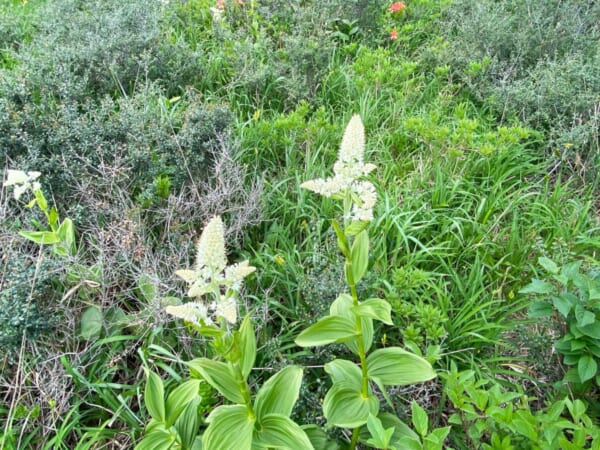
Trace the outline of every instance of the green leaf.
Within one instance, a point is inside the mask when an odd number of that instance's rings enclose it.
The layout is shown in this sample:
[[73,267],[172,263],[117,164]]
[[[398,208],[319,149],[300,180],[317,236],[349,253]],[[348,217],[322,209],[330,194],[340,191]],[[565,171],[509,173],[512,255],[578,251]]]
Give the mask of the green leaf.
[[294,450],[298,449],[307,450],[314,450],[313,446],[309,438],[302,428],[290,419],[289,417],[277,414],[268,414],[258,421],[259,422],[255,436],[255,443],[263,446],[266,448],[287,449]]
[[325,370],[330,376],[333,384],[342,383],[342,382],[346,383],[357,391],[360,391],[362,386],[362,373],[360,368],[353,362],[341,359],[335,359],[324,366]]
[[372,319],[378,320],[388,325],[393,325],[391,317],[391,304],[385,300],[376,298],[372,298],[365,301],[356,306],[352,306],[352,311],[361,317],[368,317]]
[[577,324],[580,328],[594,323],[596,319],[595,315],[591,312],[586,310],[582,305],[576,305],[575,310],[575,317],[577,321]]
[[61,256],[74,256],[76,252],[75,233],[74,227],[73,223],[71,219],[67,218],[61,224],[57,231],[58,236],[60,240],[60,245],[55,247],[55,251]]
[[155,419],[165,423],[164,388],[162,379],[155,373],[149,370],[145,369],[147,377],[147,382],[145,387],[144,398],[145,404],[151,416]]
[[428,429],[428,417],[426,413],[423,409],[414,399],[411,403],[412,418],[412,422],[414,427],[418,434],[424,437],[427,435]]
[[168,395],[166,403],[166,419],[165,424],[168,428],[175,422],[181,413],[187,406],[192,401],[199,398],[199,388],[201,381],[197,379],[191,379],[179,385]]
[[[384,429],[393,428],[394,431],[390,441],[393,447],[404,450],[404,448],[412,448],[412,441],[419,442],[419,437],[412,429],[393,414],[389,413],[380,413],[377,417],[381,422]],[[366,442],[369,437],[368,429],[362,428],[359,437],[360,442]],[[409,441],[411,442],[410,446],[404,445]]]
[[142,274],[138,279],[137,284],[139,290],[143,298],[148,304],[155,300],[158,294],[158,291],[154,282],[151,277],[146,274]]
[[287,366],[271,377],[261,388],[257,394],[255,402],[255,410],[258,422],[262,423],[262,418],[270,414],[278,414],[287,417],[289,417],[298,398],[302,380],[302,369],[297,366]]
[[198,432],[200,424],[200,419],[198,411],[198,407],[201,402],[200,396],[197,396],[189,402],[188,402],[185,408],[175,423],[175,427],[181,439],[183,449],[191,449],[198,436]]
[[408,352],[398,347],[387,348],[376,350],[367,357],[368,378],[376,379],[384,385],[405,385],[423,382],[433,378],[437,375],[429,363],[423,358]]
[[325,345],[335,342],[343,342],[356,336],[356,326],[354,322],[346,318],[338,316],[327,316],[320,319],[319,321],[303,331],[299,334],[295,341],[298,346],[304,347]]
[[582,383],[592,378],[596,375],[597,369],[597,363],[594,358],[588,355],[583,355],[579,360],[577,369],[579,377]]
[[95,306],[91,306],[86,309],[83,313],[81,318],[80,327],[80,336],[86,340],[90,340],[98,338],[101,334],[103,321],[103,315],[100,309]]
[[307,435],[312,445],[315,450],[340,450],[339,444],[335,441],[331,440],[328,436],[321,428],[316,425],[305,425],[301,427]]
[[255,420],[244,405],[227,405],[218,407],[212,411],[206,420],[209,424],[202,438],[202,448],[209,450],[251,450],[252,444],[253,431]]
[[577,327],[580,332],[585,335],[591,337],[595,339],[600,339],[600,321],[595,321],[594,323],[581,327]]
[[369,240],[367,231],[361,231],[355,238],[350,252],[351,256],[350,258],[352,265],[353,280],[356,285],[360,281],[366,272],[368,266]]
[[34,242],[38,244],[50,245],[59,243],[60,239],[57,233],[49,231],[20,231],[19,234],[29,240]]
[[233,369],[230,365],[226,363],[205,358],[197,358],[186,363],[191,369],[199,373],[209,384],[223,395],[227,399],[234,403],[244,403],[244,398],[241,392],[242,388],[237,380]]
[[554,286],[551,283],[534,278],[531,282],[520,290],[519,289],[519,293],[528,294],[549,294],[554,292],[555,290]]
[[367,427],[370,433],[371,437],[366,443],[376,448],[384,449],[388,449],[392,437],[394,432],[394,427],[384,429],[380,419],[372,414],[369,414],[367,421]]
[[35,198],[39,207],[42,211],[46,212],[48,208],[47,201],[41,189],[35,189],[34,192]]
[[241,371],[245,381],[252,370],[255,361],[256,353],[256,341],[252,323],[250,319],[250,315],[247,315],[244,319],[239,329],[239,342],[241,351],[240,364]]
[[332,222],[332,226],[336,234],[338,246],[343,255],[347,258],[351,257],[350,256],[350,250],[347,238],[341,229],[337,221],[333,220]]
[[[354,302],[352,298],[349,294],[340,294],[332,304],[330,307],[330,315],[344,317],[355,323],[357,319],[357,315],[353,312]],[[372,319],[367,317],[360,318],[363,338],[363,343],[364,351],[368,352],[372,345],[373,341],[373,326]],[[358,355],[358,336],[345,342],[345,344],[354,354]]]
[[545,257],[542,257],[538,258],[538,263],[547,271],[552,274],[558,274],[559,272],[559,268],[556,263],[555,263],[550,259]]
[[327,393],[323,402],[323,413],[327,420],[329,426],[335,426],[343,428],[355,428],[365,424],[370,413],[377,414],[379,407],[379,400],[374,396],[370,394],[365,398],[360,391],[347,383],[338,383],[333,385]]
[[566,318],[571,310],[573,306],[568,296],[560,295],[558,296],[553,296],[552,301],[554,306],[562,316]]
[[369,222],[365,221],[353,221],[349,226],[348,225],[344,231],[344,233],[348,236],[352,236],[356,235],[360,233],[367,228]]
[[160,429],[146,434],[143,440],[138,443],[135,447],[135,450],[167,450],[171,449],[175,441],[174,437],[168,430]]
[[554,312],[552,305],[545,301],[537,301],[539,302],[534,302],[529,306],[528,313],[528,318],[538,318],[547,317],[551,316]]

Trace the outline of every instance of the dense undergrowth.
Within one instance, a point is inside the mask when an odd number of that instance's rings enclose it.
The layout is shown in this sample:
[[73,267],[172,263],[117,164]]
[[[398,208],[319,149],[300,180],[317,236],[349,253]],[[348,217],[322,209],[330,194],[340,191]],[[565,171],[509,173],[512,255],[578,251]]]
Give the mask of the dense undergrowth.
[[[0,447],[55,449],[132,448],[143,438],[150,414],[145,397],[145,369],[160,375],[168,393],[188,377],[184,361],[213,354],[206,338],[164,314],[165,299],[184,295],[184,287],[174,274],[194,259],[194,242],[211,216],[223,216],[230,261],[248,259],[257,270],[247,278],[241,311],[251,313],[258,349],[250,386],[261,386],[271,374],[292,364],[304,366],[304,380],[291,417],[300,424],[326,425],[320,406],[329,387],[321,368],[335,356],[350,353],[340,345],[310,349],[296,346],[297,335],[327,311],[344,287],[344,261],[331,220],[339,216],[335,201],[299,189],[306,180],[329,176],[345,126],[354,114],[361,116],[366,132],[366,158],[378,166],[369,176],[379,197],[369,226],[370,248],[369,270],[357,286],[359,297],[379,297],[390,304],[393,325],[375,325],[374,340],[379,347],[402,346],[430,360],[439,377],[426,383],[392,388],[387,392],[395,413],[423,438],[422,448],[594,448],[598,445],[600,330],[597,251],[600,247],[597,195],[600,105],[600,6],[594,1],[511,1],[411,0],[392,11],[388,1],[211,1],[6,0],[0,4],[0,168],[41,172],[42,192],[62,217],[74,220],[77,249],[62,256],[21,236],[18,231],[45,229],[45,216],[39,208],[24,207],[31,198],[16,200],[7,185],[0,193]],[[224,401],[216,391],[203,383],[197,416],[203,418]],[[432,430],[451,426],[442,447],[425,439]],[[328,431],[343,449],[349,439],[341,430]]]

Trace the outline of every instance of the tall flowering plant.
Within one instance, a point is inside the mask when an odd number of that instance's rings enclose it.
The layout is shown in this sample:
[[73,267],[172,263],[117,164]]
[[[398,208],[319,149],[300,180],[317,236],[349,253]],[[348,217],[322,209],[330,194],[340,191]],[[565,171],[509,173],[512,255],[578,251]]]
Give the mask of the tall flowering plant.
[[[183,320],[200,334],[210,338],[215,354],[213,358],[195,358],[187,363],[191,373],[191,379],[179,385],[165,398],[163,382],[157,374],[148,370],[145,394],[145,403],[152,418],[147,427],[144,439],[136,446],[137,450],[163,448],[220,450],[266,448],[313,449],[312,443],[302,428],[289,418],[298,397],[302,378],[302,368],[290,365],[274,375],[253,395],[248,380],[256,358],[256,342],[250,315],[245,316],[237,330],[239,298],[244,278],[256,271],[248,261],[227,265],[223,223],[220,217],[214,217],[207,224],[197,244],[195,266],[190,269],[177,270],[176,274],[188,283],[187,296],[193,300],[164,308],[173,318]],[[205,420],[209,424],[200,436],[200,419],[197,408],[201,400],[200,387],[201,382],[207,382],[229,402],[214,409]]]
[[404,385],[427,381],[436,376],[430,364],[424,359],[399,347],[390,347],[373,350],[373,321],[379,321],[387,325],[393,325],[391,318],[391,306],[385,299],[373,298],[359,300],[356,287],[367,271],[369,259],[369,237],[367,228],[373,217],[373,208],[376,202],[376,192],[373,184],[363,178],[374,170],[375,166],[364,162],[365,137],[363,124],[359,116],[354,114],[347,126],[341,144],[338,158],[334,165],[332,177],[307,181],[300,186],[329,198],[343,200],[343,222],[331,221],[337,236],[338,247],[345,259],[345,274],[348,290],[340,294],[330,307],[329,314],[299,334],[296,340],[297,345],[304,347],[322,346],[333,343],[343,343],[359,360],[335,359],[325,364],[325,370],[330,376],[332,384],[323,401],[323,412],[329,426],[353,429],[349,448],[354,449],[364,434],[360,433],[361,427],[366,427],[371,437],[364,442],[382,448],[408,448],[393,443],[394,427],[384,429],[381,422],[388,419],[379,413],[380,402],[375,393],[375,385],[385,395],[387,385]]

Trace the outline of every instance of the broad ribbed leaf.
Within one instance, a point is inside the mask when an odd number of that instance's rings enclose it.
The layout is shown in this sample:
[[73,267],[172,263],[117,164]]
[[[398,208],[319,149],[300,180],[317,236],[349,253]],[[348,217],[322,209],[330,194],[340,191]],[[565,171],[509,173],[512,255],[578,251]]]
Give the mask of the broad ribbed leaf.
[[389,347],[391,348],[380,349],[375,351],[367,357],[368,378],[377,379],[382,385],[405,385],[423,382],[433,378],[437,375],[430,364],[423,358],[397,347]]
[[362,373],[359,367],[353,362],[341,359],[336,359],[324,365],[325,370],[331,377],[333,384],[344,382],[346,383],[356,390],[360,392],[362,384]]
[[228,364],[206,358],[197,358],[187,363],[190,368],[198,372],[209,384],[223,395],[227,399],[234,403],[244,403],[244,398],[241,393],[242,389],[239,383],[236,379],[235,374],[232,367]]
[[241,353],[240,364],[241,369],[244,379],[248,379],[247,378],[254,365],[256,354],[256,341],[250,315],[247,315],[242,322],[238,334],[240,342]]
[[255,402],[255,411],[257,416],[257,420],[262,423],[262,418],[267,415],[272,414],[277,414],[289,417],[298,398],[302,379],[302,369],[297,366],[288,366],[283,369],[273,376],[262,386],[257,394]]
[[191,379],[179,385],[168,395],[166,403],[166,426],[169,427],[175,422],[181,413],[191,401],[199,398],[199,390],[200,380],[195,379]]
[[145,405],[152,417],[162,422],[165,422],[164,388],[162,379],[155,373],[149,370],[146,370],[147,380],[144,396]]
[[343,428],[355,428],[365,424],[370,413],[377,414],[379,406],[379,401],[374,395],[363,396],[360,390],[358,390],[346,383],[337,383],[328,391],[323,402],[323,413],[327,420],[329,426],[335,426]]
[[366,230],[357,234],[352,245],[351,250],[352,273],[353,275],[355,285],[360,281],[366,272],[368,265],[369,239],[367,231]]
[[301,427],[305,432],[309,438],[315,450],[340,450],[341,448],[339,444],[336,441],[329,439],[328,435],[319,427],[315,425],[305,425]]
[[[332,304],[330,307],[330,314],[336,316],[345,317],[354,322],[357,320],[357,315],[352,310],[354,303],[352,297],[347,294],[340,294]],[[368,352],[373,342],[373,326],[372,319],[367,317],[361,317],[361,326],[362,330],[364,351]],[[344,344],[355,354],[358,355],[358,339],[357,337],[349,340]]]
[[304,347],[325,345],[335,342],[343,342],[350,339],[356,335],[355,323],[347,318],[336,316],[326,316],[299,334],[295,341],[297,345]]
[[27,239],[31,240],[35,243],[40,244],[52,245],[61,242],[60,238],[57,233],[49,231],[20,231],[19,234]]
[[302,428],[286,416],[275,414],[268,414],[259,421],[258,431],[255,432],[255,443],[266,448],[285,449],[294,450],[298,449],[307,450],[314,450],[313,446],[307,435]]
[[199,432],[200,420],[198,410],[198,406],[202,400],[197,395],[193,400],[187,403],[187,405],[175,423],[175,427],[178,432],[184,449],[191,449],[193,446]]
[[171,449],[175,441],[174,437],[172,436],[170,432],[164,429],[160,429],[146,434],[143,440],[138,443],[135,447],[135,450],[167,450]]
[[209,424],[202,438],[202,448],[209,450],[251,450],[254,425],[255,419],[250,416],[246,406],[242,405],[229,405],[225,406],[220,406],[211,412],[206,420]]
[[390,303],[382,299],[373,298],[365,301],[356,306],[352,306],[352,311],[361,317],[366,317],[380,321],[388,325],[393,325],[391,317],[391,307]]

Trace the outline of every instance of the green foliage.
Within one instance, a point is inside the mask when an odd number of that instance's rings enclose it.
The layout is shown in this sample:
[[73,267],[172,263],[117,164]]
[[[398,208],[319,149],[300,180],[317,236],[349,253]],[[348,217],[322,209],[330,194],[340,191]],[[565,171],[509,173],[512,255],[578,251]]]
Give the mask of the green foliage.
[[32,261],[10,257],[3,263],[0,278],[0,345],[6,349],[14,349],[21,345],[22,337],[33,341],[50,332],[57,325],[57,321],[52,312],[52,299],[56,300],[56,293],[57,269],[56,264],[51,261],[42,261],[38,268]]
[[598,319],[600,312],[600,277],[595,269],[585,273],[581,273],[582,261],[576,261],[559,267],[555,262],[548,258],[542,257],[537,261],[546,271],[552,282],[540,280],[534,278],[531,283],[521,289],[519,293],[532,294],[542,299],[532,303],[529,309],[529,316],[533,318],[546,317],[552,315],[555,311],[561,316],[561,320],[564,324],[564,333],[554,344],[555,348],[563,355],[563,362],[568,366],[572,366],[565,376],[565,381],[579,385],[578,390],[586,391],[599,385],[598,364],[600,357],[600,323]]
[[580,400],[561,399],[535,412],[530,404],[530,399],[521,393],[508,390],[495,381],[484,379],[478,379],[473,371],[458,372],[454,366],[449,373],[442,376],[445,384],[444,390],[456,411],[448,419],[458,433],[451,434],[453,443],[461,448],[461,439],[466,439],[467,445],[488,449],[513,448],[533,449],[538,448],[558,449],[569,448],[595,448],[600,438],[600,430],[586,414],[586,405]]
[[448,45],[441,58],[442,63],[456,68],[456,76],[466,83],[471,94],[503,117],[518,116],[531,126],[546,131],[553,151],[567,144],[564,157],[573,163],[576,154],[584,155],[586,166],[593,164],[598,145],[597,131],[598,126],[597,99],[600,92],[600,81],[598,43],[600,36],[600,8],[596,2],[558,1],[543,2],[529,0],[521,2],[483,2],[457,1],[447,10],[440,27]]

